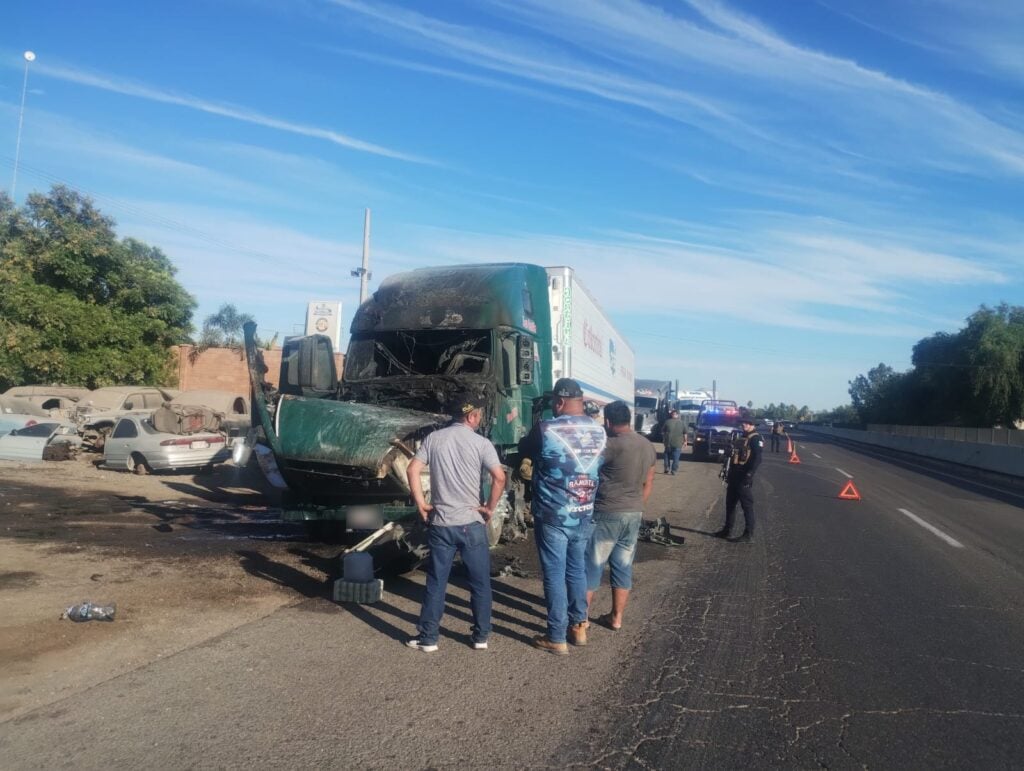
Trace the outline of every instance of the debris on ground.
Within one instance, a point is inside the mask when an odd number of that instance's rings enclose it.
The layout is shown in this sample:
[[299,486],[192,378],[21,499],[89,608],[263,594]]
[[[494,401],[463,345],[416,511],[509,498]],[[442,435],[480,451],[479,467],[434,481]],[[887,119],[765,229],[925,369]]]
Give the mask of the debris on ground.
[[116,613],[116,603],[96,603],[86,600],[80,603],[67,608],[61,616],[61,619],[68,619],[77,622],[81,622],[93,620],[108,621],[113,621]]
[[642,520],[637,539],[666,546],[677,546],[683,544],[686,539],[682,536],[673,537],[671,534],[671,527],[665,517],[660,517],[656,520]]
[[521,558],[512,556],[514,557],[505,557],[506,563],[503,567],[491,570],[491,577],[506,577],[531,578],[530,572],[522,568]]

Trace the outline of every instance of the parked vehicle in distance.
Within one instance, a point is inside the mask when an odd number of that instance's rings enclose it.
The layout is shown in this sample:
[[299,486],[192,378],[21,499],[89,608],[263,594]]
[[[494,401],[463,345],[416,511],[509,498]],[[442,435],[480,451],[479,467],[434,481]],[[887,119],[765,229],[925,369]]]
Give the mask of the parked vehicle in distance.
[[208,467],[231,458],[224,433],[206,432],[182,435],[160,432],[153,426],[150,412],[136,412],[120,417],[104,443],[104,468],[130,471],[143,476],[151,471]]
[[635,407],[634,420],[634,429],[639,433],[647,437],[652,441],[660,441],[661,426],[668,417],[672,395],[672,382],[647,379],[636,379],[635,383],[634,398]]
[[51,444],[64,443],[74,445],[82,443],[74,425],[51,421],[37,423],[12,430],[0,436],[0,459],[20,461],[42,461],[46,447]]
[[12,430],[42,422],[53,422],[50,413],[22,397],[14,397],[0,396],[0,435]]
[[738,424],[741,414],[735,401],[723,400],[704,400],[696,421],[691,426],[694,432],[693,456],[695,460],[705,460],[724,457],[731,447],[733,433],[738,429]]
[[101,450],[108,435],[119,418],[129,412],[147,410],[151,412],[176,395],[177,391],[153,387],[137,386],[111,386],[93,390],[79,401],[74,417],[85,444],[96,450]]

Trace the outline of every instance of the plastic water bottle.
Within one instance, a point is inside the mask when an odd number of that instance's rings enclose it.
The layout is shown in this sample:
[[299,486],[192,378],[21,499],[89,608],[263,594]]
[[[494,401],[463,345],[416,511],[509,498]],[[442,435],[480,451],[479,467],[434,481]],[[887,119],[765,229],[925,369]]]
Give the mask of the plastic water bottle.
[[109,621],[113,621],[116,613],[116,603],[111,603],[107,604],[95,603],[88,601],[84,601],[66,609],[64,613],[64,617],[76,622],[82,622],[92,620]]

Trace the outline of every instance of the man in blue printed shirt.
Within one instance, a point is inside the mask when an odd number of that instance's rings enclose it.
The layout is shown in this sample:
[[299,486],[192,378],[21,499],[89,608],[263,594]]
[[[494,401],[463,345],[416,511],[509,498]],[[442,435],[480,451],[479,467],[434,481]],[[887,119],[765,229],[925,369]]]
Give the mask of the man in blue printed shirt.
[[600,463],[606,440],[604,428],[584,414],[583,391],[575,380],[564,377],[555,383],[552,395],[552,418],[540,421],[520,443],[520,456],[532,460],[532,513],[539,558],[544,574],[543,582],[547,612],[547,634],[534,639],[534,647],[559,655],[568,654],[567,637],[576,645],[586,645],[587,611],[586,549],[593,529],[592,518]]

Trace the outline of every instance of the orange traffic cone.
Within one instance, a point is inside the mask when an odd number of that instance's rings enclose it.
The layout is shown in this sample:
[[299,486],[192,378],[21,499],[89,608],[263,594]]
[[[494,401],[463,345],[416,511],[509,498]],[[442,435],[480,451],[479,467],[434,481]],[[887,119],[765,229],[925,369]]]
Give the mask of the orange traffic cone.
[[798,456],[794,450],[791,454],[788,462],[791,464],[800,464],[801,462]]
[[787,452],[791,454],[793,454],[794,450],[794,447],[791,439],[787,434]]
[[850,479],[838,495],[838,498],[846,500],[861,500],[861,497],[854,484],[852,479]]

